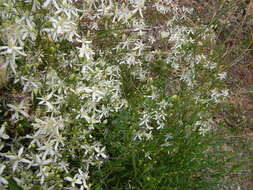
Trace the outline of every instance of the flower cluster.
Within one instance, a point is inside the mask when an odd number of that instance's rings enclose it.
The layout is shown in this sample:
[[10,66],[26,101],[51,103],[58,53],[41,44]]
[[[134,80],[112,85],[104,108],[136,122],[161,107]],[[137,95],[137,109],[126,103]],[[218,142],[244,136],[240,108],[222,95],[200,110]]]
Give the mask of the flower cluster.
[[[139,119],[135,124],[133,140],[152,140],[154,132],[169,127],[167,121],[175,117],[181,118],[173,108],[179,105],[184,105],[185,95],[193,92],[187,101],[196,106],[209,104],[213,106],[219,103],[223,98],[228,96],[228,90],[214,88],[213,84],[217,83],[221,84],[226,77],[226,73],[219,72],[219,66],[214,59],[208,57],[206,44],[215,43],[215,35],[212,29],[207,26],[195,24],[189,17],[193,10],[185,7],[181,7],[171,0],[161,1],[131,0],[127,1],[95,0],[82,1],[78,0],[1,0],[0,5],[0,55],[2,67],[7,67],[8,75],[8,82],[22,97],[2,102],[9,120],[1,124],[0,135],[0,176],[0,185],[7,187],[9,179],[13,178],[17,184],[26,189],[37,188],[38,184],[43,189],[90,189],[93,185],[89,183],[90,167],[101,167],[104,161],[109,158],[106,148],[94,134],[97,127],[103,127],[115,113],[125,110],[136,112]],[[211,117],[205,109],[199,111],[199,116],[190,126],[191,130],[195,132],[199,125],[199,132],[204,135],[215,124],[205,120]],[[166,18],[160,26],[155,25],[148,17],[147,9],[153,9],[160,14],[165,14]],[[136,94],[141,97],[138,105],[134,107],[135,101],[130,97]],[[166,136],[161,146],[169,146],[168,139],[173,139]],[[20,126],[23,132],[19,134],[12,132],[14,126],[15,130]],[[158,48],[158,43],[167,45]],[[186,108],[191,112],[187,103]]]

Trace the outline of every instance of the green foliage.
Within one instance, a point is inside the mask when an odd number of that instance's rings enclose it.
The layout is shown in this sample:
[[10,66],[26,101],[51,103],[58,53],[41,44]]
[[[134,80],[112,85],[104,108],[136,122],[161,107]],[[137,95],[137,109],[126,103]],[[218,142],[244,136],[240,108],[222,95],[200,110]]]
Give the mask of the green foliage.
[[10,190],[22,190],[22,189],[12,178],[8,180],[9,184],[10,185],[8,185]]
[[[215,139],[213,135],[202,136],[196,131],[189,134],[187,128],[183,126],[178,126],[178,118],[168,123],[168,127],[158,131],[153,135],[153,139],[148,141],[136,141],[132,138],[136,131],[134,126],[137,121],[136,117],[127,111],[116,114],[113,119],[109,119],[108,124],[102,128],[102,126],[98,127],[95,134],[107,148],[107,153],[109,158],[100,169],[94,169],[91,176],[93,188],[108,189],[169,189],[173,190],[182,189],[216,189],[215,184],[220,184],[225,172],[222,168],[224,163],[222,161],[220,155],[212,151],[218,144],[213,144]],[[161,147],[162,141],[167,133],[173,136],[168,147]]]

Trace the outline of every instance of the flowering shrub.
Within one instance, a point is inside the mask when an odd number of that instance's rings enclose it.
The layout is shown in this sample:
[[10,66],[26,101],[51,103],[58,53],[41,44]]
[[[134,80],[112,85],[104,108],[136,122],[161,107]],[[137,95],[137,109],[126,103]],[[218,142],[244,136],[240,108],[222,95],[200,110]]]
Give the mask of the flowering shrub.
[[1,107],[2,111],[0,135],[1,151],[0,182],[3,188],[15,184],[25,189],[178,189],[201,189],[207,180],[211,183],[215,172],[208,163],[208,140],[218,126],[213,117],[224,99],[228,96],[228,90],[224,89],[223,81],[226,76],[219,61],[219,55],[213,48],[216,38],[212,26],[200,24],[191,20],[192,9],[180,6],[175,1],[167,0],[150,1],[140,0],[119,1],[105,0],[26,0],[22,1],[10,0],[1,0],[0,4],[1,14],[0,45],[1,77]]

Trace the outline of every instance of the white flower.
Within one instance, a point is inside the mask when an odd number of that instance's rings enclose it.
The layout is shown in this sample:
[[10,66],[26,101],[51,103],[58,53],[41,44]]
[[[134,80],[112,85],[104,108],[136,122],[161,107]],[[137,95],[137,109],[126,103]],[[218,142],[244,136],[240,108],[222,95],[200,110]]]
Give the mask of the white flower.
[[42,155],[36,155],[36,157],[35,162],[31,165],[34,166],[40,166],[38,167],[42,168],[52,162],[52,160],[50,159],[46,159],[46,156],[45,155],[41,156]]
[[3,176],[2,178],[2,174],[6,166],[2,164],[0,166],[0,183],[5,184],[5,185],[9,183],[8,182]]
[[80,184],[78,185],[82,184],[82,180],[78,177],[80,175],[76,174],[73,178],[71,177],[65,177],[65,180],[71,182],[71,186],[74,187],[75,187],[76,184]]
[[223,73],[218,73],[218,77],[216,77],[220,80],[224,80],[226,78],[227,74],[226,72],[221,72]]
[[25,0],[26,3],[32,3],[32,11],[34,11],[34,12],[39,9],[40,9],[41,5],[40,4],[40,0]]
[[40,141],[40,137],[37,135],[29,136],[31,135],[26,135],[26,138],[31,139],[33,140],[31,141],[29,147],[27,148],[31,148],[33,145],[33,144],[37,143],[36,144],[39,148],[41,146]]
[[41,98],[36,98],[40,100],[42,100],[37,104],[44,105],[48,108],[48,112],[55,110],[54,109],[54,108],[53,104],[49,101],[53,96],[53,92],[49,93],[51,94],[48,94],[45,96]]
[[199,134],[203,136],[204,136],[211,130],[209,128],[204,126],[200,126],[199,130]]
[[135,43],[135,48],[134,46],[133,50],[138,50],[138,55],[141,55],[141,53],[145,48],[145,44],[142,43],[142,41],[138,41],[136,42]]
[[124,7],[125,8],[122,8],[116,9],[114,16],[112,20],[114,22],[120,22],[118,21],[123,20],[123,23],[127,23],[129,19],[132,15],[132,12],[128,10],[130,9]]
[[5,132],[5,127],[3,124],[0,129],[0,140],[1,138],[7,140],[5,139],[9,139],[9,137]]
[[139,126],[144,126],[148,128],[146,129],[153,129],[150,125],[151,120],[152,116],[148,115],[150,114],[145,113],[142,115],[141,122],[140,121]]
[[178,70],[180,66],[178,63],[173,62],[171,65],[172,68],[176,70]]
[[48,33],[52,38],[53,40],[57,41],[63,37],[63,38],[68,40],[72,42],[73,41],[73,37],[75,36],[79,37],[79,36],[76,31],[76,23],[75,23],[67,18],[66,17],[58,16],[57,18],[51,17],[50,20],[52,24],[52,27],[50,28],[45,28],[41,30],[44,31]]
[[64,0],[60,1],[63,3],[61,5],[55,13],[56,14],[61,15],[59,14],[64,13],[68,18],[69,19],[73,16],[77,17],[78,16],[77,11],[78,10],[74,7],[72,2],[68,0]]
[[128,53],[121,61],[120,64],[125,64],[130,67],[130,66],[135,65],[140,65],[142,64],[141,61],[136,58],[136,53],[134,52],[130,52],[132,53]]
[[163,13],[161,14],[166,14],[166,13],[168,10],[168,8],[167,8],[161,4],[160,4],[156,2],[154,6],[158,12]]
[[100,123],[101,121],[96,119],[95,117],[97,116],[93,115],[91,117],[87,115],[83,117],[86,119],[87,123],[91,125],[92,129],[93,127],[93,125],[97,123]]
[[56,9],[59,9],[59,7],[57,3],[57,0],[46,0],[43,5],[43,8],[47,8],[50,4],[53,4]]
[[148,140],[152,140],[153,138],[152,131],[147,132],[149,133],[144,133],[144,137]]
[[[167,108],[169,105],[169,103],[167,101],[163,100],[162,101],[157,103],[160,107],[159,106],[159,110],[163,110]],[[163,112],[163,114],[164,114],[164,113]]]
[[14,162],[12,166],[13,170],[14,171],[15,171],[17,167],[20,162],[29,164],[31,161],[28,160],[23,157],[22,156],[24,148],[25,147],[21,147],[19,150],[17,155],[13,155],[3,154],[2,155],[7,158]]
[[92,94],[92,101],[97,102],[99,102],[104,97],[106,93],[104,92],[100,89],[96,87],[91,87],[93,88],[84,88],[84,91],[87,93]]
[[133,7],[135,8],[133,11],[133,13],[139,12],[140,15],[143,19],[143,15],[142,11],[145,7],[145,0],[135,0],[134,3]]
[[23,86],[23,92],[29,91],[33,91],[34,92],[38,90],[39,88],[40,82],[38,81],[34,81],[35,79],[31,77],[27,78],[29,77],[25,78],[27,77],[22,77],[19,79]]
[[81,58],[85,56],[87,60],[91,60],[93,55],[94,55],[94,51],[87,45],[88,44],[82,43],[81,48],[77,47],[77,48],[79,51],[79,57],[81,57]]
[[125,41],[119,43],[116,48],[117,52],[118,50],[127,49],[128,50],[131,43],[132,42],[128,39],[123,40]]
[[11,109],[9,110],[14,112],[16,113],[12,114],[12,119],[17,120],[19,119],[19,114],[21,114],[25,117],[28,118],[30,117],[28,113],[27,112],[27,108],[25,104],[25,101],[24,100],[22,101],[17,105],[9,104],[6,105]]
[[152,158],[150,154],[150,152],[145,152],[145,157],[149,159],[150,160],[152,160]]
[[97,154],[97,157],[100,157],[107,158],[107,155],[103,152],[105,152],[105,147],[102,148],[102,149],[99,147],[95,147],[95,150]]
[[159,93],[157,91],[158,89],[154,86],[153,85],[151,86],[152,94],[147,96],[145,96],[152,99],[153,100],[159,97]]
[[43,156],[44,157],[45,157],[49,154],[51,156],[57,155],[56,154],[56,150],[54,146],[54,142],[52,141],[48,142],[44,142],[44,145],[39,147],[37,150],[42,151],[44,151]]
[[98,118],[99,118],[100,121],[101,119],[109,116],[110,110],[107,106],[106,108],[105,105],[102,105],[101,109],[99,110],[97,110],[99,114]]
[[87,181],[89,177],[87,172],[83,172],[81,169],[78,169],[79,174],[78,177],[78,178],[82,180],[82,185],[80,189],[81,190],[85,188],[85,189],[89,189],[88,184],[87,186]]
[[222,96],[227,97],[228,97],[229,93],[229,90],[227,89],[224,90],[224,88],[221,92]]
[[[20,50],[23,50],[23,47],[20,47],[16,46],[16,42],[14,40],[10,39],[8,42],[8,46],[0,46],[0,55],[4,55],[11,54],[15,55],[17,53],[21,55],[26,56],[26,54]],[[6,51],[3,51],[4,50]]]
[[197,121],[195,124],[198,128],[200,134],[204,136],[205,135],[212,129],[214,124],[213,120],[209,118],[210,119],[208,119],[204,121]]
[[63,130],[65,126],[64,125],[64,120],[60,117],[47,117],[43,119],[45,120],[35,119],[35,123],[33,125],[37,130],[34,135],[35,136],[40,136],[40,138],[56,139],[60,141],[62,140],[60,132],[60,130]]
[[40,184],[42,185],[44,183],[46,176],[47,178],[49,174],[48,171],[49,170],[48,167],[42,167],[44,168],[40,168],[40,170],[38,174],[37,175],[39,178],[40,176]]
[[217,102],[218,102],[219,97],[221,96],[219,92],[215,89],[214,88],[211,92],[211,96],[214,101]]
[[147,132],[145,131],[137,131],[134,135],[133,139],[135,140],[139,139],[137,140],[143,140],[143,138],[147,140],[149,140],[153,139],[152,131]]

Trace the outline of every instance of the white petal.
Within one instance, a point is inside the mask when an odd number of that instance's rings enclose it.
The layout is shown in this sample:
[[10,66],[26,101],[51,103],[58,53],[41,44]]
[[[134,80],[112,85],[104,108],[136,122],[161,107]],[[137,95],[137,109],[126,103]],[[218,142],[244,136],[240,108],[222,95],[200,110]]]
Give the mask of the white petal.
[[18,165],[18,162],[15,162],[13,165],[13,171],[15,171]]
[[71,183],[72,179],[71,177],[66,177],[64,178],[66,181],[70,181]]
[[22,155],[24,147],[21,147],[18,152],[18,156],[20,157]]
[[0,176],[2,174],[6,166],[5,165],[1,165],[0,168]]
[[8,181],[6,180],[2,177],[0,177],[0,183],[4,184],[8,184]]
[[42,7],[45,8],[48,6],[51,0],[46,0],[46,1],[43,5]]
[[18,157],[11,155],[4,155],[5,157],[10,159],[13,160],[14,160]]

